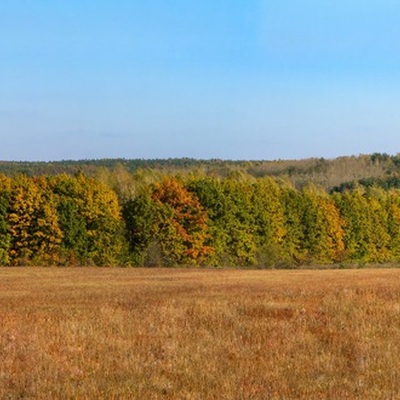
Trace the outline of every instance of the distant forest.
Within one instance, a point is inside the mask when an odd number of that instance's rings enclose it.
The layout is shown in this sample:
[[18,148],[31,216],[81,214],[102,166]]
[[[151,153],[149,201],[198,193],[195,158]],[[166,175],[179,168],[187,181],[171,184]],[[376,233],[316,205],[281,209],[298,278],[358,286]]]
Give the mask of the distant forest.
[[377,185],[387,188],[400,186],[398,180],[400,176],[400,154],[392,156],[385,153],[375,153],[371,155],[347,156],[333,159],[315,158],[296,160],[276,160],[272,161],[262,160],[221,160],[217,159],[203,160],[187,158],[153,159],[119,159],[73,160],[41,162],[0,161],[0,173],[10,177],[22,174],[29,176],[51,176],[63,173],[72,174],[80,172],[92,177],[103,174],[105,170],[109,172],[123,169],[130,173],[142,172],[186,175],[191,173],[223,178],[239,176],[253,178],[261,178],[266,176],[284,178],[291,182],[298,188],[311,182],[322,187],[327,191],[338,190],[342,187],[349,187],[359,184],[366,186]]
[[313,265],[383,263],[400,261],[400,155],[377,154],[324,159],[261,161],[235,161],[180,159],[156,160],[131,160],[117,159],[47,162],[0,162],[0,265],[85,265],[162,266],[191,265],[201,266],[290,267]]

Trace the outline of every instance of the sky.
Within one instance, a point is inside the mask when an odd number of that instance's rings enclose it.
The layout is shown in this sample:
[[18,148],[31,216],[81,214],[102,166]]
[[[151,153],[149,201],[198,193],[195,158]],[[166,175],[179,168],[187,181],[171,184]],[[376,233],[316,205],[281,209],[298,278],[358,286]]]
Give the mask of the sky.
[[112,158],[172,158],[176,157],[267,160],[319,157],[329,158],[378,152],[397,154],[400,150],[400,1],[394,0],[122,0],[0,0],[0,160],[31,161]]

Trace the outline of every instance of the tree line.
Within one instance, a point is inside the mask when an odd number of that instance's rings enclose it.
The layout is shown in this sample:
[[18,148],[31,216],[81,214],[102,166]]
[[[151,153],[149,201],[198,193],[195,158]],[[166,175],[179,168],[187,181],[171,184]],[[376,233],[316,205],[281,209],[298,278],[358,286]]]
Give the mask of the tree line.
[[254,179],[239,175],[223,178],[208,176],[200,173],[181,176],[167,174],[145,175],[134,175],[121,171],[118,176],[103,175],[95,178],[79,173],[74,175],[36,176],[17,175],[13,177],[0,176],[0,265],[85,265],[166,266],[184,265],[227,266],[289,267],[300,265],[346,263],[379,263],[400,261],[400,189],[357,185],[330,192],[310,183],[298,189],[288,180],[270,177]]
[[328,190],[334,190],[364,180],[366,184],[380,180],[381,185],[391,185],[400,181],[400,154],[390,155],[383,153],[374,153],[370,155],[349,156],[339,157],[334,159],[314,158],[295,160],[221,160],[217,159],[205,160],[186,158],[154,159],[116,159],[72,160],[41,162],[0,161],[0,174],[14,177],[21,173],[30,176],[48,176],[66,173],[72,175],[80,172],[91,177],[95,177],[105,171],[110,172],[122,168],[131,174],[143,170],[172,175],[204,172],[208,176],[224,178],[242,175],[250,179],[254,178],[258,179],[269,176],[288,180],[299,189],[310,181]]

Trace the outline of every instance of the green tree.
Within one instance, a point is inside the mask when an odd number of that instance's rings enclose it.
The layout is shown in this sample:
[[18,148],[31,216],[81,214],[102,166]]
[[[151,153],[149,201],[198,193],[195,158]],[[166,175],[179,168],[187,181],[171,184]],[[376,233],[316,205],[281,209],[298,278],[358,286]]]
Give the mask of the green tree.
[[289,265],[293,263],[297,264],[301,264],[307,261],[308,252],[304,243],[305,235],[302,223],[304,208],[304,198],[298,190],[287,184],[283,184],[281,188],[281,197],[284,211],[285,223],[285,233],[283,239],[283,248],[282,263]]
[[58,198],[58,205],[57,209],[61,225],[65,233],[62,245],[64,249],[82,264],[107,265],[122,264],[126,255],[126,246],[124,234],[124,226],[121,214],[121,208],[116,193],[105,184],[79,173],[74,176],[60,175],[52,178],[52,189]]
[[156,241],[155,237],[156,233],[154,227],[156,215],[155,205],[149,193],[143,193],[129,200],[123,205],[123,216],[125,221],[126,227],[127,238],[129,245],[131,256],[134,264],[143,266],[146,265],[161,262],[161,260],[156,259],[156,257],[151,258],[149,252],[157,252],[156,245]]
[[255,265],[257,262],[257,247],[254,224],[253,200],[254,188],[252,182],[242,178],[241,176],[236,176],[221,180],[214,178],[193,179],[188,185],[189,189],[195,193],[203,207],[207,210],[209,216],[210,238],[210,242],[215,251],[214,255],[209,260],[210,264],[227,266],[230,265]]
[[225,222],[230,219],[228,216],[231,211],[229,198],[225,194],[223,185],[219,179],[208,177],[197,178],[193,177],[187,184],[188,190],[195,195],[198,199],[202,207],[207,211],[208,219],[208,228],[209,236],[207,239],[206,244],[215,250],[208,256],[207,261],[210,265],[219,266],[231,262],[230,251],[228,244],[229,240],[229,233]]
[[7,219],[7,215],[9,206],[9,202],[11,187],[11,180],[3,175],[0,175],[0,265],[8,265],[10,261],[9,256],[10,247],[11,241],[11,237],[9,229],[9,225]]
[[390,239],[388,231],[388,216],[385,207],[385,194],[383,190],[374,188],[367,190],[359,187],[351,191],[347,191],[343,193],[335,193],[334,196],[335,201],[345,222],[344,228],[345,232],[344,239],[347,256],[349,260],[365,262],[382,262],[390,260],[391,256],[389,248],[390,246]]

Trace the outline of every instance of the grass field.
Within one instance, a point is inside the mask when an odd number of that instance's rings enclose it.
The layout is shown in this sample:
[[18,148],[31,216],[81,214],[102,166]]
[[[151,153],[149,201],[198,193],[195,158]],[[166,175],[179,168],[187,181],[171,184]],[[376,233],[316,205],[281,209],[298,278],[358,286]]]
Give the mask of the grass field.
[[371,270],[288,271],[199,270],[186,269],[0,268],[0,399],[317,399],[400,399],[400,269]]

